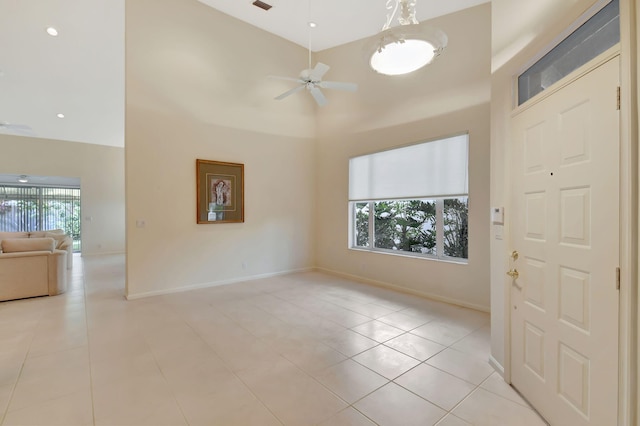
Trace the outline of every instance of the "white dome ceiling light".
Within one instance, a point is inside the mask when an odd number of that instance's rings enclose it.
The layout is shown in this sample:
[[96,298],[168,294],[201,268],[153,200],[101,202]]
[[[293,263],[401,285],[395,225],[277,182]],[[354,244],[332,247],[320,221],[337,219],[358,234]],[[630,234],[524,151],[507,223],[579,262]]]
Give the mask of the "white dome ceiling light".
[[[387,0],[387,6],[388,11],[387,20],[380,33],[373,38],[366,46],[367,59],[371,68],[378,73],[386,75],[401,75],[415,71],[431,63],[436,57],[440,55],[447,45],[448,39],[445,33],[438,29],[419,24],[416,15],[415,7],[417,0]],[[391,28],[396,16],[399,25]]]

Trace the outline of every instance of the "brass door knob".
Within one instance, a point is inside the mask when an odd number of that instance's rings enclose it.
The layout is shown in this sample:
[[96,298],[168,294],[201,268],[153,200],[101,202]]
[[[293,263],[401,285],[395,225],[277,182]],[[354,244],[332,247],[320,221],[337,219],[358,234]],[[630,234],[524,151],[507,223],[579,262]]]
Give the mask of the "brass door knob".
[[519,276],[519,271],[518,273],[517,269],[513,269],[506,272],[506,274],[514,279],[517,279]]

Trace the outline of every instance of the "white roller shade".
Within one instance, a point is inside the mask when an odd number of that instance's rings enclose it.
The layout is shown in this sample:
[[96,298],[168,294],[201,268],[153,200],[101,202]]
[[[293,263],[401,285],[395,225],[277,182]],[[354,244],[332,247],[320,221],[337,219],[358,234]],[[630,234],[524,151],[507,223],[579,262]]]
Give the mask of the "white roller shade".
[[463,195],[468,193],[468,134],[452,137],[349,159],[349,200],[367,200],[405,198],[422,198]]

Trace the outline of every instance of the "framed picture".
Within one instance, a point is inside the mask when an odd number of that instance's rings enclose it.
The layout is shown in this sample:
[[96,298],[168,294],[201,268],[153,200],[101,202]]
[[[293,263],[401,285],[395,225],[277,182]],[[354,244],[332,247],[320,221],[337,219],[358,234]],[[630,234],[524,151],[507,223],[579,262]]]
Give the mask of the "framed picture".
[[244,164],[212,161],[196,159],[197,208],[197,224],[235,223],[244,222]]

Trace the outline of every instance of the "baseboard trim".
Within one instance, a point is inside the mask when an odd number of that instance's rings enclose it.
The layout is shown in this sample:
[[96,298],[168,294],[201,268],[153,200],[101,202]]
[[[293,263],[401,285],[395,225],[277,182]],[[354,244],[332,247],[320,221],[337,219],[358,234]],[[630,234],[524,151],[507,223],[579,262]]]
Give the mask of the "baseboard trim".
[[[298,273],[317,271],[320,272],[353,280],[359,282],[393,290],[403,293],[430,299],[479,311],[489,313],[490,309],[487,307],[470,303],[456,299],[445,297],[430,293],[407,288],[389,283],[320,267],[309,267],[307,268],[296,269],[256,275],[240,277],[225,280],[201,283],[182,287],[178,287],[133,294],[129,294],[125,296],[127,300],[133,300],[161,295],[171,294],[238,283]],[[495,363],[498,367],[501,364]]]
[[490,366],[504,378],[504,367],[491,355],[490,354],[489,361]]
[[85,253],[81,252],[80,255],[82,257],[90,257],[103,256],[120,255],[124,255],[127,253],[124,251],[116,251],[112,252],[105,252]]
[[434,294],[420,291],[381,281],[371,279],[329,269],[316,266],[315,271],[322,272],[332,275],[338,276],[359,282],[393,290],[403,293],[430,299],[479,311],[489,313],[491,309],[488,307],[474,304],[463,301]]
[[263,274],[241,277],[225,280],[201,283],[182,287],[178,287],[147,292],[125,295],[126,300],[133,300],[156,296],[179,293],[188,291],[215,287],[242,282],[252,281],[297,273],[309,272],[314,271],[314,268],[310,267],[308,268],[296,269]]

